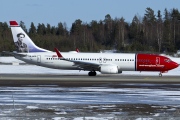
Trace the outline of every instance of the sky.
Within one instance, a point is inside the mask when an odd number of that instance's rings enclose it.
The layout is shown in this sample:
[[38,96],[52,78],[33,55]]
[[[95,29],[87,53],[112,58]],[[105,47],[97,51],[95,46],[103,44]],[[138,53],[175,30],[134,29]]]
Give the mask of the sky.
[[37,27],[38,23],[44,23],[45,25],[48,23],[52,26],[57,26],[59,22],[66,23],[68,28],[70,28],[72,24],[75,20],[80,19],[85,23],[89,23],[93,20],[99,21],[104,19],[107,14],[111,14],[110,15],[112,19],[117,18],[121,18],[122,16],[125,20],[125,21],[130,23],[135,15],[143,16],[145,13],[146,8],[149,7],[154,10],[154,11],[156,15],[158,10],[161,10],[162,14],[163,14],[165,7],[168,11],[174,8],[178,9],[180,12],[180,0],[1,0],[0,13],[0,22],[5,22],[9,23],[10,20],[16,20],[19,24],[20,20],[24,22],[27,28],[29,28],[32,21]]

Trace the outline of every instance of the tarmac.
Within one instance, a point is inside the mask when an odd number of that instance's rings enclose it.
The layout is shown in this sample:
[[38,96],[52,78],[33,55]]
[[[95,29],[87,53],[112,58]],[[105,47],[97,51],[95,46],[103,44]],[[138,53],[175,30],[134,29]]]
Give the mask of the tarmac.
[[69,86],[87,86],[96,85],[104,83],[162,83],[166,84],[171,83],[180,83],[180,76],[161,76],[163,77],[155,76],[143,76],[129,75],[131,76],[123,75],[115,75],[101,74],[96,76],[78,75],[60,75],[54,74],[56,75],[48,74],[0,74],[0,86],[12,86],[31,85],[50,85]]
[[[59,75],[55,74],[0,74],[0,90],[1,94],[0,105],[0,119],[53,119],[55,118],[68,120],[73,119],[102,119],[127,119],[132,120],[137,119],[172,119],[176,120],[180,119],[179,93],[180,83],[180,76],[167,76],[165,75],[161,77],[157,76],[140,75],[119,75],[99,74],[96,76],[89,76],[82,74],[78,75],[64,74]],[[15,110],[13,110],[13,101],[15,101]]]

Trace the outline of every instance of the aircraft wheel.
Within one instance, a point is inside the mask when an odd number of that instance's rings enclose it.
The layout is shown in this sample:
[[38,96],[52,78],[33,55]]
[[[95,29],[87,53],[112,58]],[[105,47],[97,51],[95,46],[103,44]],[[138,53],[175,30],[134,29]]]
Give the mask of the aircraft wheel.
[[90,72],[89,71],[88,76],[91,76],[92,72]]
[[96,72],[94,70],[93,75],[94,76],[96,76]]
[[159,76],[160,77],[162,77],[162,73],[160,71]]
[[94,70],[93,72],[89,72],[88,75],[91,76],[96,76],[96,72]]

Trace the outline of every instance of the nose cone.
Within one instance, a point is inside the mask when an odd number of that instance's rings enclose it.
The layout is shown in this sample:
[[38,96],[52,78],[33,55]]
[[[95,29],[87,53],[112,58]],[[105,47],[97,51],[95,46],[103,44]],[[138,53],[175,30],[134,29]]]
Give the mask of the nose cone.
[[171,69],[174,69],[178,67],[179,65],[179,64],[173,61],[171,63]]

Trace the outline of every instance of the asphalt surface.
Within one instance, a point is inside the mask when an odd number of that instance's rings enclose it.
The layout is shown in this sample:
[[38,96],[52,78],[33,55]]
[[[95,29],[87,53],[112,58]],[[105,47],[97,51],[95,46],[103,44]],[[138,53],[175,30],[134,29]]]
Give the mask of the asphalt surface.
[[[36,74],[0,74],[0,118],[5,119],[37,119],[41,118],[52,119],[59,116],[59,119],[76,119],[80,117],[88,119],[88,117],[94,117],[94,119],[124,119],[144,119],[148,118],[161,119],[180,119],[180,105],[179,107],[180,96],[179,92],[180,88],[180,76],[165,76],[161,77],[157,76],[149,76],[145,75],[141,76],[137,75],[106,75],[100,74],[96,76],[78,75],[37,74]],[[13,106],[13,101],[15,102],[15,106]]]
[[63,75],[41,74],[0,74],[0,86],[12,86],[31,85],[50,85],[69,86],[89,86],[96,85],[104,83],[162,83],[166,84],[173,83],[180,83],[180,76],[161,76],[163,77],[155,76],[138,76],[132,75],[128,76],[124,75],[105,75],[101,74],[96,76],[78,75]]

